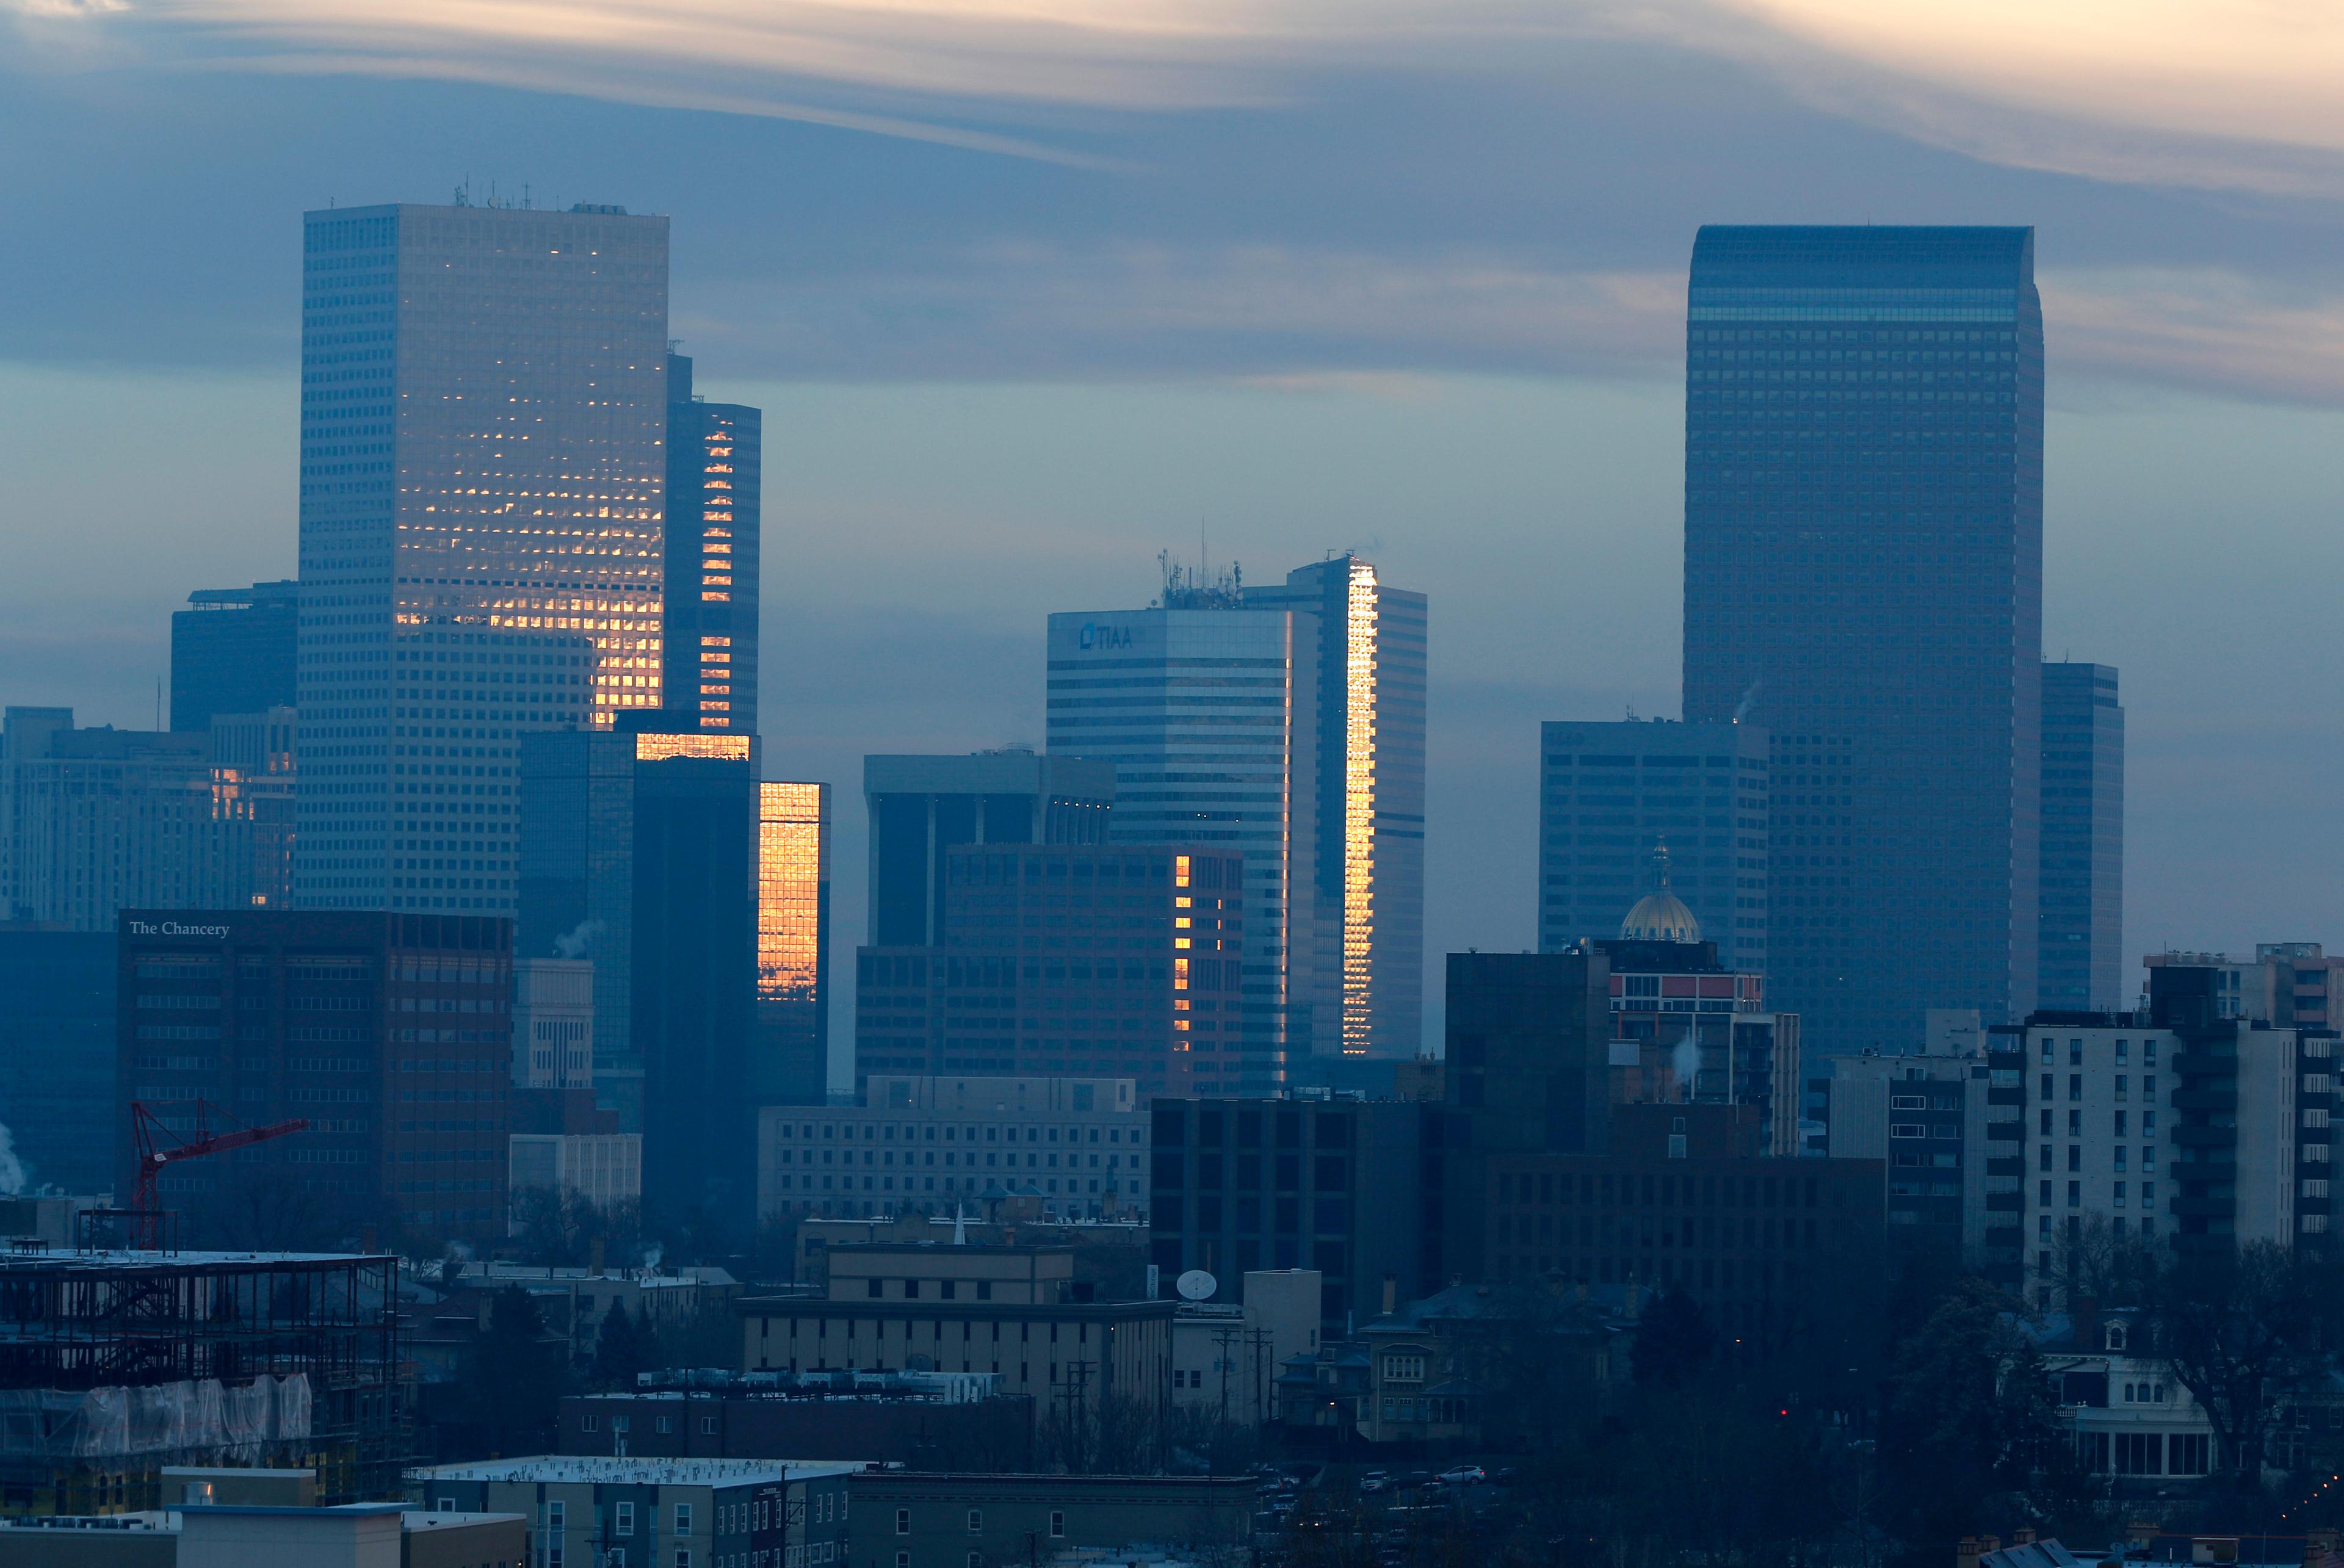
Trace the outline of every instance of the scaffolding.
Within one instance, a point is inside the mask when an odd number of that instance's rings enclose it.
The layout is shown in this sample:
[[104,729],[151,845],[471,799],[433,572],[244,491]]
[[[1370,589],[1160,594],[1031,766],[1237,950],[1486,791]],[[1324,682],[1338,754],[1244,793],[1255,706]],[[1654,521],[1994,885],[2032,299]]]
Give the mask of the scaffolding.
[[321,1501],[397,1496],[412,1435],[398,1308],[399,1259],[349,1255],[83,1250],[0,1255],[0,1514],[155,1505],[156,1472],[166,1462],[295,1463],[317,1468]]

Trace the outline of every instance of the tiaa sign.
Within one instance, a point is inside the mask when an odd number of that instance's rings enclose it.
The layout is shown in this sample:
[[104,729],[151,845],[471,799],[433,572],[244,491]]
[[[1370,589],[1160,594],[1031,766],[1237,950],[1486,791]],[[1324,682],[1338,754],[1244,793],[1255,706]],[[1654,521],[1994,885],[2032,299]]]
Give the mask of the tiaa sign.
[[1079,635],[1079,646],[1083,651],[1128,649],[1132,646],[1132,633],[1128,627],[1085,622],[1081,628]]

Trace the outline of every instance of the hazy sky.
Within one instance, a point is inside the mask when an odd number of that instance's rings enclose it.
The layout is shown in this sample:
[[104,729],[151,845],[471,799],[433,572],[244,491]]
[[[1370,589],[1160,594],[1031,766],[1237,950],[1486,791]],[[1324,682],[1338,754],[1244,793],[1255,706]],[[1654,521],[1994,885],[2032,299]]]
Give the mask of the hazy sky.
[[1430,951],[1531,942],[1537,722],[1675,713],[1680,619],[1682,283],[1700,222],[2023,222],[2036,226],[2051,369],[2046,650],[2120,665],[2130,728],[2127,947],[2339,941],[2335,585],[2344,581],[2344,14],[2321,4],[1975,0],[0,0],[0,701],[73,703],[89,723],[151,723],[171,610],[190,589],[293,574],[299,212],[309,207],[527,192],[535,202],[611,201],[673,216],[674,324],[708,393],[766,408],[766,734],[775,773],[838,784],[842,942],[862,929],[860,755],[1040,741],[1044,614],[1149,599],[1158,549],[1237,557],[1256,580],[1348,546],[1433,598]]

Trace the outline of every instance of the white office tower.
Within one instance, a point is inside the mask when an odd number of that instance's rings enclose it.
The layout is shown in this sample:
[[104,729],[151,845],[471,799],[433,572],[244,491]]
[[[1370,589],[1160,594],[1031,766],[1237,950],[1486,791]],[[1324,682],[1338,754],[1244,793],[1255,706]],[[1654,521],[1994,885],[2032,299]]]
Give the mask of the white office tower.
[[1287,1062],[1340,1040],[1341,969],[1324,961],[1318,937],[1313,869],[1317,803],[1318,616],[1305,610],[1245,606],[1234,582],[1201,588],[1174,571],[1161,604],[1145,610],[1056,613],[1048,621],[1047,737],[1052,754],[1114,762],[1117,793],[1108,825],[1110,842],[1238,848],[1248,873],[1241,936],[1190,932],[1198,962],[1235,950],[1242,966],[1238,1018],[1193,1017],[1195,1093],[1257,1097],[1277,1087]]
[[1245,605],[1311,612],[1318,629],[1315,877],[1320,964],[1336,966],[1340,977],[1340,1033],[1313,1040],[1317,1054],[1413,1059],[1422,1039],[1427,598],[1420,592],[1392,588],[1369,561],[1345,553],[1289,572],[1283,584],[1243,589]]
[[514,913],[517,899],[519,736],[530,731],[609,723],[623,710],[659,706],[667,399],[668,220],[609,207],[538,209],[394,205],[305,214],[298,685],[301,698],[295,902],[304,907]]

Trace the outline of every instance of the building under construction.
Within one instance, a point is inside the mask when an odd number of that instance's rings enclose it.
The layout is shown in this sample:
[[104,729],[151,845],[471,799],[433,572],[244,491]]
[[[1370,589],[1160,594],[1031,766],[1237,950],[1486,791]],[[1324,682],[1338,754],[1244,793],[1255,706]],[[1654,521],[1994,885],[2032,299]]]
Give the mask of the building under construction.
[[160,1507],[159,1470],[168,1464],[313,1467],[321,1504],[399,1497],[411,1429],[397,1309],[399,1260],[391,1256],[49,1249],[23,1244],[0,1257],[0,1514],[92,1514]]

